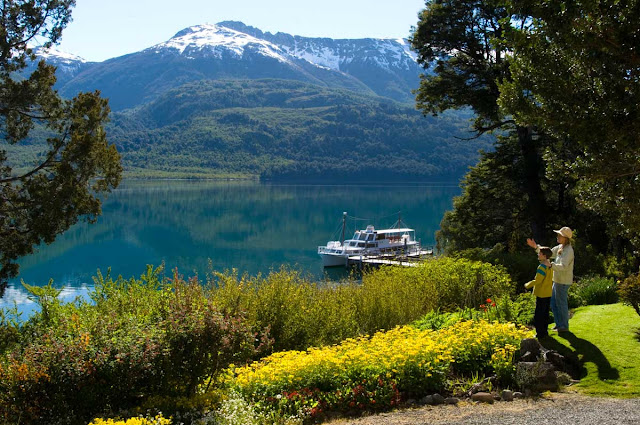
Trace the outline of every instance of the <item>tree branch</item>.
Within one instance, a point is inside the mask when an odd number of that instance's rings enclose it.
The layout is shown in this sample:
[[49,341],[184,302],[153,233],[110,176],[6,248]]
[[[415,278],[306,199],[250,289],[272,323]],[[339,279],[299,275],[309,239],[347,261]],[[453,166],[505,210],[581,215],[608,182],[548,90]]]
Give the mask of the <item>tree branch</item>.
[[508,124],[515,124],[515,120],[506,120],[497,123],[488,127],[481,127],[476,130],[476,135],[472,137],[468,138],[463,138],[455,136],[454,137],[459,140],[468,141],[477,139],[486,133],[494,130]]
[[64,140],[65,140],[68,134],[68,133],[63,136],[62,141],[54,150],[50,152],[45,161],[32,170],[20,176],[16,176],[4,179],[0,179],[0,184],[11,183],[9,182],[19,181],[29,177],[33,175],[47,166],[51,164],[56,155],[57,155],[64,144]]

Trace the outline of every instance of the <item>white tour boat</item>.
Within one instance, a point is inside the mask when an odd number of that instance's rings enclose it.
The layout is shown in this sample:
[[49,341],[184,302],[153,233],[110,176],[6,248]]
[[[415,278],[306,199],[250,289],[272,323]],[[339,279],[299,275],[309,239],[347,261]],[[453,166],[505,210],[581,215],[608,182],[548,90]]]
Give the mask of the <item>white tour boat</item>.
[[371,224],[363,230],[356,230],[352,238],[344,240],[347,213],[343,212],[342,241],[329,241],[325,246],[318,246],[318,254],[322,257],[324,267],[341,266],[348,266],[349,257],[390,257],[404,255],[416,255],[420,253],[420,243],[415,238],[415,229],[401,227],[402,223],[400,219],[393,228],[383,229],[376,229]]

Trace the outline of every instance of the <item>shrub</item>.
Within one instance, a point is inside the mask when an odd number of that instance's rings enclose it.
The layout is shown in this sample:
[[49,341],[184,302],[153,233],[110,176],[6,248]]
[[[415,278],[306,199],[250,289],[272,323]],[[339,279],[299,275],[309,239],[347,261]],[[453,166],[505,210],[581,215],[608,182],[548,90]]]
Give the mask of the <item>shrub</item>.
[[511,285],[507,273],[488,264],[464,259],[454,259],[445,257],[424,262],[417,267],[407,268],[384,267],[367,273],[363,276],[362,290],[359,295],[358,314],[362,333],[370,333],[380,329],[389,329],[395,326],[409,323],[436,309],[452,312],[460,309],[477,307],[488,298],[493,297],[508,296],[511,292]]
[[38,314],[24,326],[32,331],[31,335],[0,357],[0,421],[11,423],[83,423],[104,412],[128,409],[143,403],[145,399],[154,396],[176,397],[193,395],[199,385],[212,381],[219,371],[231,362],[245,361],[255,354],[255,334],[246,324],[242,316],[226,317],[217,310],[203,288],[196,280],[185,282],[177,275],[171,282],[159,279],[159,271],[150,268],[140,281],[98,277],[93,297],[95,305],[84,303],[66,305],[48,309],[46,319]]
[[248,320],[257,328],[269,328],[274,350],[301,350],[311,347],[337,343],[347,338],[409,323],[438,308],[444,311],[453,311],[458,308],[476,307],[488,297],[508,296],[511,292],[509,279],[504,271],[488,264],[462,259],[441,258],[433,260],[412,268],[386,267],[365,272],[361,284],[351,280],[340,284],[313,283],[295,271],[283,268],[264,277],[239,277],[235,272],[214,273],[211,282],[213,299],[218,307],[225,312],[246,311]]
[[212,299],[220,310],[229,314],[246,311],[246,316],[256,329],[269,329],[269,335],[273,340],[273,350],[304,349],[310,346],[335,343],[358,334],[359,330],[355,301],[355,294],[358,290],[358,285],[353,282],[337,285],[317,283],[304,278],[300,273],[283,267],[278,271],[271,272],[266,278],[259,275],[255,277],[238,276],[236,272],[214,272],[209,283]]
[[633,307],[638,315],[640,315],[640,273],[631,275],[624,280],[619,286],[618,291],[620,298],[624,303],[629,305]]
[[529,293],[521,293],[513,300],[505,297],[498,299],[497,304],[498,320],[502,322],[510,322],[521,325],[533,325],[533,321],[536,303],[536,297]]
[[428,329],[435,330],[446,328],[464,320],[476,320],[497,321],[503,323],[513,323],[519,325],[532,325],[536,302],[535,297],[530,294],[519,294],[514,301],[507,297],[498,298],[495,300],[488,299],[476,309],[466,308],[457,310],[453,312],[442,312],[438,309],[428,313],[421,318],[413,322],[412,326],[424,330]]
[[503,387],[508,387],[515,383],[515,377],[516,367],[514,362],[515,360],[515,355],[519,348],[514,345],[506,344],[505,346],[495,350],[491,357],[490,365],[494,370],[498,380]]
[[533,278],[538,262],[537,258],[532,249],[524,252],[507,252],[503,244],[498,244],[491,249],[472,248],[461,251],[454,254],[454,258],[464,258],[475,261],[485,262],[504,269],[507,272],[515,286],[515,291],[519,293],[524,291],[520,283],[529,281]]
[[612,278],[608,278],[597,276],[592,276],[581,279],[576,285],[581,298],[584,301],[585,305],[593,305],[612,304],[618,302],[618,298],[616,282]]

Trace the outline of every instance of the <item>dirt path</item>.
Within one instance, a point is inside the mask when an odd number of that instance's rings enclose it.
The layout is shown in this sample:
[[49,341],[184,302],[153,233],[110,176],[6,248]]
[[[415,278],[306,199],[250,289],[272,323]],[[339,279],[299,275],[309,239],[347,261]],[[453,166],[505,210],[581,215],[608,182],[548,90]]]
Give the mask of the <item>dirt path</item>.
[[535,399],[523,399],[510,402],[497,402],[493,405],[462,402],[455,406],[426,406],[413,409],[405,409],[361,418],[336,420],[327,423],[333,425],[446,425],[461,424],[540,425],[544,424],[557,425],[620,425],[640,425],[640,398],[626,399],[595,398],[572,393],[554,393],[548,397]]

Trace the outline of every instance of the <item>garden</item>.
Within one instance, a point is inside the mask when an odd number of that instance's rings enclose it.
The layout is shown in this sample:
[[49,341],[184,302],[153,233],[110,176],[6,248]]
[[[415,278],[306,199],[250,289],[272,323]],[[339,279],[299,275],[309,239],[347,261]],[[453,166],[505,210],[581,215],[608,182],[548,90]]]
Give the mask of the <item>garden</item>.
[[[458,397],[489,376],[489,389],[523,389],[514,372],[521,340],[534,336],[529,327],[536,301],[511,280],[505,269],[484,262],[444,257],[428,261],[415,268],[382,268],[365,272],[361,280],[352,279],[343,283],[315,282],[296,271],[284,268],[262,276],[238,275],[236,271],[212,272],[205,282],[150,267],[138,280],[97,273],[90,299],[61,304],[54,286],[28,287],[32,298],[40,304],[40,311],[25,321],[14,311],[3,311],[0,316],[0,420],[5,423],[106,425],[171,424],[315,424],[332,417],[360,415],[402,407],[409,401],[435,393]],[[582,279],[571,289],[572,308],[576,308],[576,329],[581,330],[580,317],[587,317],[594,304],[618,303],[619,297],[634,308],[638,307],[640,280],[636,274],[622,281],[593,276]],[[619,330],[625,337],[626,354],[637,352],[637,341],[632,334],[638,318],[630,307],[615,304],[609,308],[623,309],[627,319]],[[583,355],[577,341],[555,339],[558,351],[577,358]],[[582,372],[587,392],[606,392],[589,384],[591,366],[585,363]],[[640,381],[640,371],[622,378],[632,382]],[[624,354],[611,352],[610,357],[625,362]],[[633,391],[619,390],[622,396],[634,396]],[[618,361],[613,359],[608,368],[615,369]]]

